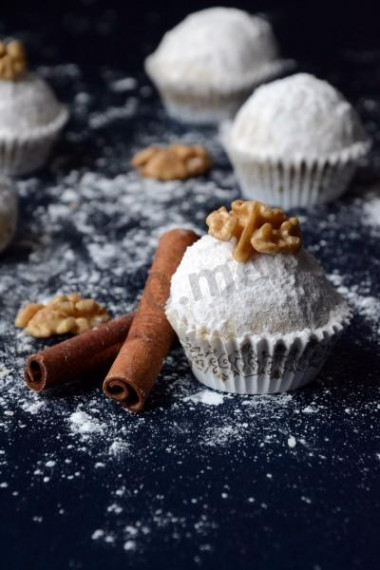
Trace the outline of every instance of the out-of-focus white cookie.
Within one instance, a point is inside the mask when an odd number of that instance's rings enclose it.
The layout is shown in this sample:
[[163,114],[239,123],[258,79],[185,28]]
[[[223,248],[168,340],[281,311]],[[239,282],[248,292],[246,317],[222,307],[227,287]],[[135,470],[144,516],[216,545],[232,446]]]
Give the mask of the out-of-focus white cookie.
[[155,52],[147,58],[145,67],[148,74],[156,85],[169,114],[180,120],[201,123],[218,122],[234,115],[237,110],[255,86],[276,75],[284,69],[288,63],[280,60],[278,47],[270,24],[265,20],[234,8],[215,7],[203,10],[189,15],[178,25],[166,33]]

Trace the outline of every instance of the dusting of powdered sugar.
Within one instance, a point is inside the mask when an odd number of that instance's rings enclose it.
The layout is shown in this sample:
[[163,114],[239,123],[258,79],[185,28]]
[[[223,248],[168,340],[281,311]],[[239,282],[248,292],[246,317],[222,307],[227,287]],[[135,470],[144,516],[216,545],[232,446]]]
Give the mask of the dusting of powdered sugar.
[[103,433],[105,428],[105,424],[94,418],[86,412],[79,410],[73,412],[68,419],[71,429],[72,433],[76,434],[80,434],[86,436],[94,434],[99,434]]
[[362,316],[371,327],[371,333],[375,339],[380,339],[380,298],[377,298],[371,295],[365,295],[360,293],[361,288],[359,283],[349,288],[344,284],[345,279],[341,275],[335,274],[330,275],[330,279],[334,284],[339,292],[346,297],[358,314]]
[[226,394],[220,393],[214,391],[208,390],[203,390],[196,393],[186,398],[185,397],[185,401],[189,401],[195,403],[200,403],[212,406],[218,406],[222,404],[226,398]]
[[233,258],[233,243],[218,240],[208,234],[187,250],[172,280],[170,296],[166,311],[173,328],[178,332],[183,329],[199,330],[210,335],[217,333],[224,338],[237,337],[252,334],[262,335],[266,333],[282,335],[325,327],[335,313],[337,318],[346,312],[345,304],[325,278],[323,272],[313,256],[302,250],[295,255],[260,255],[249,260],[245,263],[240,263]]
[[165,34],[157,49],[148,60],[147,68],[157,80],[159,84],[180,85],[184,89],[188,87],[195,91],[204,89],[206,87],[218,90],[225,88],[236,89],[236,85],[245,84],[248,88],[255,75],[278,58],[278,48],[270,24],[263,19],[234,8],[213,7],[189,15],[182,22]]
[[12,185],[8,183],[1,182],[0,185],[0,253],[6,248],[12,239],[16,230],[18,215],[18,202],[16,192]]
[[308,74],[302,73],[278,80],[258,88],[239,111],[232,127],[230,143],[232,147],[242,151],[291,158],[314,157],[318,159],[322,156],[337,152],[358,143],[365,143],[367,136],[355,110],[333,86]]
[[363,221],[367,224],[380,231],[380,196],[376,195],[370,195],[367,201],[363,203]]
[[137,80],[133,77],[127,77],[115,80],[110,83],[110,89],[115,92],[120,93],[122,93],[133,90],[137,88],[138,84]]

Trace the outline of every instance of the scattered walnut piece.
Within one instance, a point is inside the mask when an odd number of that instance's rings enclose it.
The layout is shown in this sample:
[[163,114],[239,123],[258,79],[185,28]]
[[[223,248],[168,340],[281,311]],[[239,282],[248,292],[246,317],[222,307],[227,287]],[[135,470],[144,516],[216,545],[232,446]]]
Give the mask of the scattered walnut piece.
[[109,316],[105,308],[91,299],[85,299],[80,295],[76,293],[66,295],[59,295],[46,304],[28,304],[20,310],[16,318],[15,325],[17,327],[24,328],[26,333],[37,338],[47,338],[54,335],[60,335],[70,333],[77,334],[95,327],[109,320]]
[[7,43],[3,41],[0,41],[0,79],[11,80],[16,80],[24,74],[27,68],[27,63],[26,52],[23,44],[17,40],[12,40]]
[[141,175],[143,176],[165,181],[177,179],[184,179],[201,175],[209,169],[211,164],[211,159],[209,153],[204,147],[199,145],[191,146],[180,144],[173,144],[167,147],[152,146],[142,150],[135,155],[132,160],[132,166],[139,169]]
[[229,212],[224,206],[213,212],[207,217],[206,222],[209,227],[209,235],[226,242],[236,237],[236,243],[233,250],[233,257],[240,262],[247,262],[255,253],[278,254],[276,253],[291,254],[296,253],[302,245],[302,236],[298,218],[294,217],[288,218],[280,208],[272,208],[258,201],[247,201],[237,200],[231,203],[231,210]]

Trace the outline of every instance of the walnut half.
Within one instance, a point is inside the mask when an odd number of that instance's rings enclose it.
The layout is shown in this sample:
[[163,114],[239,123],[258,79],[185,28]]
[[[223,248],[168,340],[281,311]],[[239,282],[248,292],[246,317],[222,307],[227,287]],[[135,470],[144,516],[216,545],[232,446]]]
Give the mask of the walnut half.
[[240,262],[246,262],[256,253],[275,254],[279,253],[288,254],[294,254],[299,250],[302,244],[302,236],[298,218],[294,217],[288,218],[280,208],[272,208],[258,201],[247,201],[237,200],[231,203],[231,210],[229,212],[224,206],[213,212],[207,217],[206,222],[209,227],[209,234],[219,240],[228,241],[235,237],[236,241],[233,251],[234,258]]
[[15,80],[22,76],[25,72],[27,67],[27,60],[24,46],[19,40],[12,40],[7,43],[3,41],[0,41],[0,79]]
[[207,171],[210,167],[211,163],[210,155],[204,147],[199,145],[191,146],[180,144],[173,144],[167,147],[152,146],[142,150],[135,155],[132,160],[132,166],[139,169],[140,174],[145,177],[153,178],[164,181],[179,179],[184,179],[201,175]]
[[46,304],[28,304],[20,310],[16,318],[15,327],[24,328],[26,333],[32,336],[40,338],[47,338],[54,335],[61,335],[69,333],[76,334],[86,331],[99,325],[109,320],[109,316],[105,308],[91,299],[85,299],[80,295],[76,293],[66,295],[59,295]]

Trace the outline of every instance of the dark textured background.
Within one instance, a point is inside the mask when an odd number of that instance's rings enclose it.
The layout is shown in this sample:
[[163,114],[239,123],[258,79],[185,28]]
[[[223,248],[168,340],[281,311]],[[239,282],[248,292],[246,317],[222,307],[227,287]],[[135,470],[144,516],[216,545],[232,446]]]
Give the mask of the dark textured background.
[[[21,219],[17,239],[0,263],[0,377],[1,387],[0,524],[1,568],[46,570],[131,568],[308,570],[373,569],[378,568],[379,494],[379,321],[359,311],[316,383],[292,395],[259,398],[229,397],[216,407],[195,401],[202,387],[195,382],[178,347],[169,359],[144,415],[127,414],[103,398],[99,385],[84,391],[77,387],[42,399],[27,392],[20,379],[25,356],[45,344],[23,338],[11,325],[21,302],[75,287],[107,303],[116,314],[132,308],[143,285],[158,234],[163,224],[194,224],[202,230],[205,213],[237,196],[237,187],[213,129],[186,128],[167,120],[154,93],[140,91],[147,83],[140,69],[144,56],[154,48],[163,32],[190,11],[207,5],[203,2],[88,2],[38,2],[8,5],[0,16],[0,33],[18,35],[26,40],[33,67],[50,66],[43,70],[62,100],[72,105],[72,119],[54,154],[51,168],[17,183],[21,201]],[[375,15],[366,3],[351,3],[343,9],[333,3],[243,2],[234,5],[265,12],[273,22],[285,56],[296,58],[300,69],[317,73],[339,87],[357,107],[374,141],[374,149],[348,194],[336,204],[301,213],[307,247],[314,252],[355,306],[356,295],[379,298],[379,232],[363,223],[362,210],[378,173],[377,153],[380,121],[380,48]],[[164,142],[175,137],[209,142],[216,165],[208,178],[173,187],[173,192],[142,187],[142,198],[128,199],[140,183],[133,173],[125,178],[132,150],[148,142]],[[72,414],[80,410],[87,412],[96,428],[94,432],[72,433]],[[139,86],[129,94],[113,92],[109,83],[127,75],[137,77]],[[139,102],[131,116],[107,118],[107,110],[123,105],[128,94]],[[111,255],[100,262],[90,248],[122,243],[119,258]],[[68,217],[64,190],[72,191],[81,207]],[[144,196],[155,205],[151,210],[144,210]],[[293,449],[287,442],[291,436],[298,441]],[[120,183],[104,184],[121,174]],[[144,241],[140,257],[133,250]],[[78,64],[76,69],[64,67],[69,61]]]

